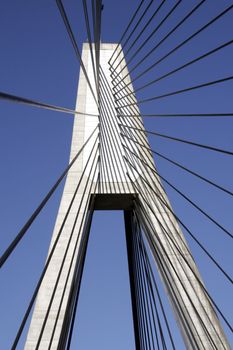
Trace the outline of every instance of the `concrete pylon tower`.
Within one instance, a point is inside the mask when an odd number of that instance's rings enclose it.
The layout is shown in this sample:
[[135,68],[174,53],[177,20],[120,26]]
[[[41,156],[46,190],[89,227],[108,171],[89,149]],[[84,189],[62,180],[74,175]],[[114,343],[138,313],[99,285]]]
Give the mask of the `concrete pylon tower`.
[[[133,111],[115,104],[111,76],[111,68],[108,62],[117,44],[100,44],[100,68],[98,82],[93,73],[92,60],[88,44],[83,44],[82,59],[92,86],[96,84],[99,91],[99,108],[96,103],[89,88],[84,73],[80,71],[76,109],[79,113],[75,116],[74,121],[70,160],[81,150],[80,156],[73,165],[68,173],[52,238],[49,253],[53,252],[37,298],[25,346],[26,350],[64,349],[71,326],[71,316],[75,309],[81,278],[93,210],[125,210],[126,228],[131,226],[138,219],[146,238],[178,323],[187,349],[230,349],[230,348],[186,242],[175,217],[157,173],[145,134],[134,129],[135,126],[144,130],[141,119],[128,117]],[[118,67],[122,68],[125,64],[124,58]],[[134,107],[133,114],[139,114],[139,110]],[[122,53],[118,57],[118,63],[123,58]],[[127,67],[120,74],[125,75]],[[136,99],[132,94],[129,99]],[[142,348],[136,344],[137,350]],[[128,89],[134,88],[129,84]],[[126,82],[130,83],[130,77]],[[127,128],[120,126],[124,124]]]

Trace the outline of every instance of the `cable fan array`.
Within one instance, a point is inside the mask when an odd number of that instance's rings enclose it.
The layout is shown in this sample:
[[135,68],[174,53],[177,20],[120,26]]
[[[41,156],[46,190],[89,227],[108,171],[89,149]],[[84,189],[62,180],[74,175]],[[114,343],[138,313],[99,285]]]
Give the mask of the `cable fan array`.
[[[201,323],[208,342],[208,349],[230,349],[219,335],[205,305],[199,300],[201,311],[209,321],[210,327],[205,325],[178,272],[176,267],[164,248],[161,236],[154,228],[153,221],[157,225],[172,253],[178,256],[183,267],[182,273],[188,280],[187,270],[194,276],[204,294],[229,333],[233,333],[233,328],[226,310],[222,310],[212,293],[208,291],[194,265],[193,258],[189,259],[183,252],[184,247],[189,251],[186,241],[180,236],[179,227],[183,228],[185,234],[207,258],[212,265],[223,277],[227,287],[232,287],[233,280],[230,273],[219,258],[215,256],[198,235],[192,225],[187,224],[182,216],[174,213],[164,194],[171,190],[184,202],[184,206],[190,206],[220,232],[229,244],[232,244],[233,233],[223,223],[159,170],[154,165],[153,157],[162,161],[231,198],[233,194],[231,189],[180,161],[149,144],[157,140],[165,141],[185,147],[229,158],[233,155],[233,151],[207,143],[157,131],[162,122],[168,123],[175,120],[182,120],[194,123],[219,119],[228,120],[233,116],[232,110],[227,111],[223,105],[220,112],[203,109],[203,113],[193,110],[172,113],[158,103],[185,96],[190,96],[194,93],[218,88],[220,95],[223,87],[232,83],[233,77],[231,73],[204,81],[191,83],[177,89],[170,79],[184,73],[188,69],[192,69],[223,52],[232,48],[233,40],[229,38],[223,38],[212,48],[206,49],[206,45],[203,52],[192,57],[188,54],[180,64],[178,58],[184,55],[185,49],[207,31],[228,20],[232,16],[233,4],[225,7],[222,2],[218,13],[205,17],[208,0],[197,1],[193,6],[182,0],[173,2],[167,1],[142,0],[135,9],[109,61],[110,84],[101,65],[100,53],[101,49],[101,28],[103,9],[102,0],[82,0],[83,14],[91,60],[92,73],[94,77],[93,85],[86,68],[65,8],[61,0],[56,0],[56,4],[64,24],[68,36],[93,99],[97,107],[98,114],[86,114],[91,117],[98,118],[98,124],[69,164],[16,235],[14,239],[0,257],[0,268],[4,266],[54,193],[91,142],[92,146],[56,238],[51,247],[45,264],[13,341],[11,349],[16,349],[19,343],[55,250],[61,240],[65,225],[73,207],[79,188],[84,185],[83,195],[76,210],[76,216],[59,269],[40,332],[35,349],[39,350],[54,299],[71,244],[77,221],[81,214],[81,228],[74,247],[50,339],[48,349],[52,348],[58,322],[68,283],[71,278],[71,284],[57,349],[62,350],[71,348],[74,327],[91,223],[95,205],[95,195],[99,193],[138,193],[140,198],[133,201],[133,211],[125,212],[126,238],[136,350],[178,349],[171,324],[166,312],[164,292],[156,279],[151,253],[153,250],[156,266],[171,292],[170,298],[176,307],[182,326],[185,330],[193,349],[207,348],[198,335],[195,322],[185,307],[186,298],[192,306],[196,318]],[[75,109],[62,107],[14,95],[0,91],[0,99],[33,107],[52,110],[77,116],[85,114]],[[190,32],[189,22],[197,20],[198,16],[205,19],[194,31]],[[175,285],[174,280],[179,280],[184,295],[179,297]],[[85,202],[84,196],[88,198],[84,210],[80,210]],[[144,123],[150,125],[153,129],[144,129]],[[149,135],[151,142],[146,141]],[[160,91],[159,83],[163,84]],[[168,61],[174,57],[174,62]],[[135,182],[135,176],[140,180]],[[138,106],[142,106],[141,113]],[[199,298],[196,292],[195,298]]]

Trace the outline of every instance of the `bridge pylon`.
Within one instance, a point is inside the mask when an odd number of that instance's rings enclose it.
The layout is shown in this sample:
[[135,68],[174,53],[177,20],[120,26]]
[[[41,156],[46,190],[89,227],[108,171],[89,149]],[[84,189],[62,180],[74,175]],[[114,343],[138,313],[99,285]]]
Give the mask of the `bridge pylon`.
[[[48,255],[49,263],[39,290],[26,341],[25,350],[65,349],[71,335],[81,281],[92,217],[94,210],[124,210],[134,325],[136,349],[144,349],[140,340],[141,324],[138,319],[140,312],[137,301],[138,296],[135,284],[134,267],[135,243],[140,247],[139,233],[142,232],[147,249],[151,252],[183,337],[187,349],[230,349],[223,331],[189,248],[170,204],[156,168],[145,133],[139,132],[138,128],[145,130],[140,116],[132,119],[132,115],[140,115],[138,107],[129,108],[114,99],[114,87],[112,81],[113,72],[109,61],[117,45],[101,43],[99,53],[100,60],[99,70],[95,76],[93,70],[91,53],[89,45],[83,44],[82,59],[92,86],[99,92],[95,100],[88,85],[84,72],[80,70],[76,108],[77,113],[74,118],[70,162],[82,148],[80,156],[72,166],[67,176]],[[115,63],[120,62],[119,69],[126,64],[122,52]],[[133,91],[129,75],[125,81],[129,90]],[[132,93],[125,100],[135,101],[137,97]],[[120,73],[119,78],[127,73],[126,66]]]

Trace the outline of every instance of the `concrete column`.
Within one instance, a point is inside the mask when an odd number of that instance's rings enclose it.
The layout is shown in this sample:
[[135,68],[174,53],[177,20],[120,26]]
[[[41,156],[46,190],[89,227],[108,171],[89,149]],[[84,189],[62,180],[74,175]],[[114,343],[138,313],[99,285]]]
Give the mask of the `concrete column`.
[[[74,123],[70,159],[72,159],[96,127],[100,120],[102,136],[96,141],[100,143],[100,156],[98,168],[100,172],[100,184],[96,199],[96,209],[117,209],[128,210],[135,205],[138,212],[152,252],[186,345],[188,349],[230,349],[212,305],[200,285],[203,283],[183,235],[176,220],[173,216],[171,206],[158,178],[152,170],[156,170],[151,153],[135,143],[122,138],[118,122],[123,120],[116,117],[116,106],[120,112],[129,114],[129,110],[114,104],[112,80],[110,74],[109,60],[117,44],[101,44],[100,51],[100,63],[109,86],[108,98],[113,108],[113,114],[107,103],[103,87],[101,91],[101,106],[100,110],[105,116],[100,114],[100,118],[95,117],[99,112],[85,79],[84,74],[80,72],[76,109],[81,113],[74,117]],[[97,179],[97,174],[91,184],[90,166],[88,166],[61,235],[38,295],[25,346],[25,350],[35,350],[62,261],[86,184],[87,188],[79,213],[60,279],[41,339],[39,349],[48,350],[51,337],[61,300],[65,282],[76,242],[75,257],[79,254],[83,231],[84,222],[82,218],[86,216],[90,197],[87,192],[93,193]],[[57,236],[78,182],[82,174],[98,133],[97,131],[77,161],[71,169],[67,177],[50,246],[50,251]],[[75,261],[65,291],[65,296],[61,306],[52,343],[51,349],[57,349],[60,334],[70,288]],[[88,44],[83,44],[82,58],[92,85],[95,86],[90,54]],[[144,166],[122,146],[122,139],[124,144],[139,157],[144,159],[153,169],[146,172]],[[145,135],[132,130],[130,136],[147,146],[149,146]],[[136,167],[137,171],[133,170],[125,160],[124,155]],[[124,123],[132,127],[132,118],[124,118]],[[121,53],[117,61],[123,58],[119,69],[126,63]],[[206,334],[206,328],[214,342],[215,348]],[[126,66],[120,76],[125,75],[128,71]],[[137,122],[143,128],[142,121],[138,117]],[[145,185],[142,176],[146,179],[149,185]],[[107,116],[112,124],[107,126]],[[109,157],[104,156],[103,146]],[[129,76],[124,82],[130,83]],[[129,84],[129,89],[133,90],[132,84]],[[92,160],[96,152],[92,151]],[[140,111],[135,107],[135,114]],[[163,197],[163,202],[157,198]],[[131,181],[127,175],[128,171]]]

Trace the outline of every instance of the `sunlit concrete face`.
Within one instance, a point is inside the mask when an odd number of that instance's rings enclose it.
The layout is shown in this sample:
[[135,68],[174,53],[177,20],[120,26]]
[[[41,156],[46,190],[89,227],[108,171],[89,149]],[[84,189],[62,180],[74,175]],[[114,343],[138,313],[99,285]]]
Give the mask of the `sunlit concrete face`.
[[[65,185],[50,246],[50,251],[58,235],[76,189],[78,182],[82,179],[52,258],[38,295],[29,330],[25,346],[25,350],[34,350],[38,343],[42,327],[44,328],[40,341],[38,349],[57,349],[73,275],[75,259],[79,254],[85,220],[94,191],[97,195],[95,205],[95,210],[102,209],[127,210],[139,205],[138,211],[141,215],[142,225],[150,243],[152,253],[172,306],[183,336],[187,349],[194,349],[193,343],[190,339],[190,332],[182,318],[186,318],[193,333],[199,349],[212,349],[211,345],[204,328],[208,327],[218,349],[230,349],[212,306],[197,279],[202,281],[183,235],[173,215],[170,204],[158,178],[153,172],[154,167],[153,158],[149,151],[141,148],[133,142],[123,138],[120,134],[119,120],[123,121],[117,117],[116,106],[114,101],[112,80],[110,74],[110,67],[108,62],[117,44],[101,44],[100,53],[101,75],[99,108],[96,104],[82,71],[80,73],[76,109],[80,114],[75,115],[70,156],[71,161],[95,129],[96,130],[82,153],[69,172]],[[91,56],[88,44],[84,44],[82,56],[91,84],[95,88],[95,81],[92,66]],[[123,146],[123,144],[140,157],[144,154],[144,158],[152,168],[145,176],[142,168],[130,155]],[[129,135],[148,147],[146,136],[139,136],[137,132],[132,131]],[[141,175],[143,175],[155,193],[150,189],[146,192],[138,190],[145,187]],[[159,223],[165,224],[173,238],[166,237]],[[125,160],[124,156],[130,160],[137,168],[137,172],[130,167]],[[64,265],[58,283],[57,277],[65,255]],[[129,126],[133,123],[130,118],[124,118],[124,123]],[[156,193],[162,196],[167,206],[162,205]],[[126,82],[132,91],[131,79],[127,76]],[[194,273],[190,269],[184,261],[182,256],[186,257]],[[123,76],[128,72],[126,66],[119,77]],[[72,257],[74,258],[69,276],[68,272]],[[128,110],[121,108],[122,113],[131,114]],[[124,58],[119,66],[120,70],[125,64]],[[138,120],[139,126],[143,128],[142,120]],[[166,270],[161,268],[161,258]],[[120,54],[116,63],[124,57]],[[57,282],[56,293],[52,292]],[[168,259],[173,265],[169,267]],[[49,302],[53,296],[53,303]]]
[[[101,70],[105,76],[99,79],[104,83],[100,85],[100,96],[104,96],[100,100],[100,109],[99,110],[94,100],[90,89],[86,85],[85,90],[85,94],[81,94],[83,90],[80,87],[77,102],[76,109],[87,114],[84,116],[80,116],[80,118],[76,118],[75,123],[77,123],[77,137],[82,137],[79,135],[80,127],[80,119],[83,119],[84,129],[84,140],[85,142],[96,126],[100,123],[100,130],[105,136],[101,141],[100,139],[101,147],[106,150],[101,155],[102,170],[101,177],[101,183],[103,181],[102,192],[119,192],[122,187],[122,183],[128,183],[128,192],[130,187],[129,180],[126,175],[127,169],[122,157],[125,153],[122,144],[122,140],[120,134],[120,129],[118,125],[117,115],[113,99],[112,91],[113,87],[110,69],[109,61],[116,47],[116,44],[101,44],[100,57]],[[88,43],[83,45],[83,54],[85,57],[85,63],[92,86],[95,87],[95,81],[93,73],[91,56]],[[83,163],[85,164],[90,153],[94,140],[92,140],[87,146],[84,151],[83,158]],[[126,65],[124,58],[119,67],[122,68]],[[97,115],[102,114],[99,120],[91,115]],[[90,166],[88,166],[85,172],[88,177]],[[126,67],[122,72],[124,76],[128,71]],[[109,118],[109,124],[100,119],[106,119]],[[117,61],[119,61],[123,58],[121,53]],[[109,183],[116,183],[116,186],[109,186]],[[125,83],[130,83],[130,79],[128,78]],[[106,128],[111,128],[111,131],[107,131]],[[111,89],[111,96],[108,94]],[[84,102],[80,104],[80,99]],[[126,190],[121,189],[124,193]],[[114,142],[113,139],[113,132],[114,134]]]

